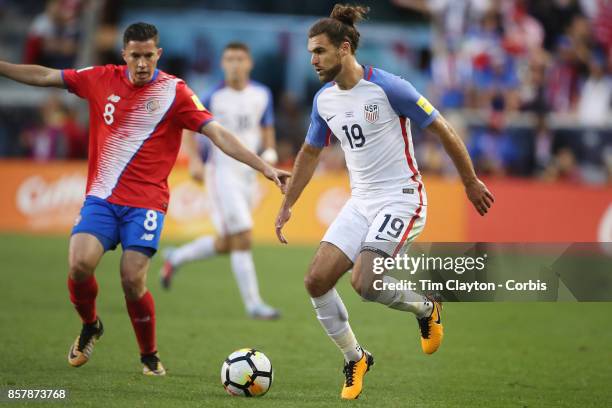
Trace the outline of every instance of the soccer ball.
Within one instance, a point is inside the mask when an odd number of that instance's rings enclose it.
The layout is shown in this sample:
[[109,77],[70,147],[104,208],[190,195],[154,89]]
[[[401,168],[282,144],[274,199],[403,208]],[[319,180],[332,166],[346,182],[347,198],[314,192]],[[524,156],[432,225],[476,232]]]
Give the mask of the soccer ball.
[[231,353],[224,362],[221,369],[221,381],[225,389],[230,395],[251,397],[264,395],[272,385],[273,379],[273,369],[270,361],[262,352],[249,348],[244,348]]

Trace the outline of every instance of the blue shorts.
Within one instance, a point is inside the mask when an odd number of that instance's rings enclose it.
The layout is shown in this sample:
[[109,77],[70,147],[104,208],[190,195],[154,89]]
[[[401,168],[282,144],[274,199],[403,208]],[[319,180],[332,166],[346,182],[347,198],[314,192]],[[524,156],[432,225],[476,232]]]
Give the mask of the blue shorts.
[[72,231],[73,235],[77,233],[86,233],[96,236],[103,246],[105,251],[114,250],[120,242],[124,251],[128,249],[139,251],[150,257],[154,255],[158,248],[165,214],[156,210],[132,207],[114,204],[100,198],[92,196],[87,196],[74,227]]

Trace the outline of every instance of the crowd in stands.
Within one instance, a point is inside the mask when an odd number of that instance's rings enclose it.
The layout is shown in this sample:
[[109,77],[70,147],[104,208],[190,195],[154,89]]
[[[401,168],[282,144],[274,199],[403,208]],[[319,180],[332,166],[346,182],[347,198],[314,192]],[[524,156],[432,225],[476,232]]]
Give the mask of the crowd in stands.
[[[496,175],[530,175],[549,180],[562,178],[597,183],[612,183],[612,136],[611,131],[595,133],[600,140],[593,141],[601,148],[594,156],[585,151],[583,144],[573,139],[592,136],[596,128],[610,128],[612,107],[612,1],[601,0],[392,0],[396,5],[420,11],[431,18],[434,33],[432,46],[431,85],[428,94],[436,106],[444,112],[459,109],[477,110],[484,118],[484,126],[473,126],[464,133],[473,160],[481,173]],[[426,170],[443,173],[449,170],[448,162],[439,156],[439,144],[425,135],[421,149],[425,154],[421,162]],[[563,118],[578,129],[572,134],[552,130],[548,118],[552,115]],[[513,126],[512,119],[518,113],[532,114],[530,125],[526,130]],[[598,166],[600,171],[592,172],[592,165]],[[459,115],[454,117],[459,123],[463,117]]]
[[[429,88],[421,91],[446,115],[463,136],[478,172],[492,176],[523,176],[604,184],[612,182],[612,0],[390,0],[396,8],[420,13],[430,19],[432,28],[431,61],[427,69],[431,79]],[[23,62],[40,64],[58,68],[75,66],[82,36],[78,22],[85,2],[81,0],[47,0],[45,10],[33,19],[23,50]],[[57,158],[77,158],[86,156],[86,130],[75,118],[75,112],[54,96],[39,109],[38,120],[23,128],[19,137],[19,154],[42,160]],[[288,92],[281,92],[276,99],[276,120],[279,155],[283,164],[290,166],[307,130],[310,107]],[[119,2],[108,0],[102,6],[100,23],[95,38],[95,63],[120,63],[116,49]],[[435,136],[413,129],[418,161],[423,172],[450,176],[455,173]],[[324,167],[342,167],[342,156],[337,147],[325,152]],[[529,118],[518,125],[514,120],[517,116]],[[564,127],[549,119],[563,118]]]

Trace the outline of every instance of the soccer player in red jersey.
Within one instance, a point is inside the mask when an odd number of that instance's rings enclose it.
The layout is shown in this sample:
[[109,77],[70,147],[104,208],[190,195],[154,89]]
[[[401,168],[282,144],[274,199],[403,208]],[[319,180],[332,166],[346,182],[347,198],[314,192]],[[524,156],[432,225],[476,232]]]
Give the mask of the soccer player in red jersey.
[[204,134],[225,153],[259,171],[283,189],[289,173],[273,168],[243,146],[237,138],[213,119],[212,115],[183,81],[155,68],[163,50],[158,47],[159,37],[156,27],[145,23],[135,23],[124,31],[122,56],[127,65],[120,66],[110,65],[75,69],[57,70],[35,65],[18,65],[0,61],[0,75],[32,86],[65,88],[89,102],[90,132],[88,176],[85,201],[72,232],[69,249],[69,269],[68,286],[71,300],[82,320],[82,330],[70,348],[67,358],[71,366],[79,367],[89,360],[96,342],[103,333],[103,325],[96,311],[95,300],[99,289],[93,272],[105,251],[115,249],[120,242],[123,250],[120,266],[121,280],[128,312],[138,341],[144,375],[165,375],[165,370],[157,354],[154,301],[145,284],[150,261],[157,249],[169,198],[167,179],[179,151],[183,128]]

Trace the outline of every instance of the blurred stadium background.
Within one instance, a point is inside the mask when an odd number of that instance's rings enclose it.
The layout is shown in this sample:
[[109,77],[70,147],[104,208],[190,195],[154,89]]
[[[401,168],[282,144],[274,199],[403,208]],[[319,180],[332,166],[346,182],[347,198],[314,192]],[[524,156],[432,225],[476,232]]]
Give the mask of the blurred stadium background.
[[[421,240],[430,241],[612,241],[612,2],[599,0],[392,0],[371,2],[370,20],[361,25],[363,44],[358,54],[361,63],[372,64],[406,77],[448,117],[464,137],[478,171],[489,183],[499,202],[488,218],[480,220],[466,203],[454,169],[435,137],[413,128],[418,163],[423,172],[430,197],[429,223]],[[20,1],[0,0],[0,58],[12,62],[36,63],[61,68],[120,62],[121,32],[130,23],[141,19],[158,25],[165,53],[159,67],[184,79],[201,96],[223,78],[218,64],[223,45],[232,40],[244,40],[252,49],[256,64],[252,78],[271,86],[274,96],[280,165],[290,168],[307,130],[312,97],[320,85],[310,66],[305,33],[316,17],[327,15],[334,1],[287,2],[275,0],[148,1],[145,7],[138,1],[87,0]],[[87,104],[65,92],[27,87],[0,79],[0,169],[3,175],[0,230],[66,233],[81,203],[87,150]],[[287,231],[294,241],[315,244],[348,195],[342,151],[336,146],[326,149],[318,174]],[[182,158],[172,176],[173,197],[164,236],[182,238],[212,230],[206,214],[207,203],[198,186],[189,182]],[[269,185],[262,184],[261,199],[257,206],[255,237],[267,243],[274,240],[271,226],[279,200],[278,194],[267,195]]]
[[[105,256],[96,273],[101,287],[99,309],[108,329],[91,363],[77,371],[66,367],[65,352],[79,326],[65,291],[66,256],[69,231],[81,205],[86,181],[87,104],[67,92],[28,87],[0,79],[0,355],[0,387],[65,387],[76,405],[82,406],[184,406],[237,406],[240,401],[226,397],[217,379],[222,360],[233,350],[247,345],[263,349],[276,366],[276,384],[260,404],[268,406],[336,406],[341,379],[339,354],[321,331],[300,281],[316,244],[350,193],[341,150],[336,145],[326,149],[320,168],[298,205],[285,232],[292,246],[281,249],[275,242],[273,223],[281,196],[269,183],[262,181],[255,213],[255,257],[264,297],[282,310],[284,318],[278,323],[252,322],[244,316],[226,258],[184,267],[171,293],[162,293],[155,281],[161,258],[155,256],[148,282],[156,300],[160,351],[170,374],[163,382],[149,381],[138,372],[137,351],[117,277],[118,250]],[[357,59],[406,77],[448,117],[464,138],[477,168],[498,199],[488,217],[480,218],[469,204],[448,158],[435,138],[413,128],[417,157],[429,195],[428,222],[420,241],[612,242],[612,0],[410,0],[362,1],[372,7],[370,20],[361,25],[362,43]],[[579,303],[451,304],[446,311],[447,342],[434,359],[420,354],[413,320],[359,301],[344,278],[339,287],[359,337],[378,357],[360,404],[376,406],[610,406],[611,353],[610,303]],[[312,97],[320,85],[310,66],[306,45],[306,30],[316,18],[328,15],[335,1],[235,0],[124,0],[0,0],[0,59],[63,68],[120,62],[121,33],[129,23],[141,20],[157,24],[165,52],[159,68],[185,79],[201,95],[222,79],[218,61],[224,44],[232,40],[243,40],[251,47],[256,63],[253,78],[270,86],[274,93],[278,147],[281,165],[290,168],[307,129]],[[189,181],[185,157],[181,157],[171,177],[172,197],[161,246],[212,231],[202,187]]]

